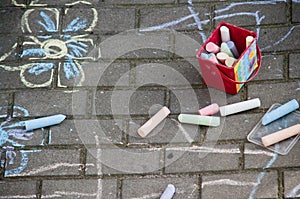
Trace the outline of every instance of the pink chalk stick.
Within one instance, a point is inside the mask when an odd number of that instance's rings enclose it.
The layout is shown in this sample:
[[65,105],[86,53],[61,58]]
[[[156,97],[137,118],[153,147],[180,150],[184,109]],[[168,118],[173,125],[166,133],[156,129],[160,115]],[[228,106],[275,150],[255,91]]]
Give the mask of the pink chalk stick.
[[213,54],[211,54],[211,56],[209,58],[210,61],[216,64],[219,63],[215,55]]
[[220,47],[216,45],[216,44],[212,42],[208,42],[206,46],[206,50],[209,52],[214,53],[218,53],[220,51]]
[[209,116],[219,112],[220,108],[219,108],[218,104],[214,103],[210,105],[203,108],[198,111],[199,114],[203,116]]

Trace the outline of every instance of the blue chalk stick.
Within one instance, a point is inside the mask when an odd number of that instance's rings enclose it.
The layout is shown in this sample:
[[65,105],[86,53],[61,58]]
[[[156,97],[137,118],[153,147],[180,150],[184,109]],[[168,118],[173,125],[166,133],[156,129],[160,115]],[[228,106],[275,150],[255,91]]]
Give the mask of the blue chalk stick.
[[234,56],[235,58],[239,58],[240,54],[239,56],[239,52],[238,52],[236,47],[233,41],[229,41],[228,40],[227,45]]
[[202,59],[208,59],[209,57],[209,55],[205,53],[201,53],[200,56]]
[[264,115],[262,119],[262,124],[265,125],[266,125],[288,114],[299,108],[299,102],[298,104],[297,100],[294,99],[290,101],[281,106],[270,112]]

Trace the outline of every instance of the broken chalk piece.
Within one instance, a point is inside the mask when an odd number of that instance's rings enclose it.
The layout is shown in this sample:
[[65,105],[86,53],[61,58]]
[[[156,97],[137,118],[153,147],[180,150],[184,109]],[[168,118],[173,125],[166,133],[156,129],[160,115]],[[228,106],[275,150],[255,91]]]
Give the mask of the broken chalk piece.
[[164,119],[170,114],[170,110],[166,107],[165,106],[161,109],[153,116],[143,125],[138,129],[138,133],[141,137],[145,137]]
[[178,120],[182,123],[192,124],[208,126],[219,126],[220,124],[220,117],[206,116],[197,115],[189,114],[181,114],[178,116]]
[[174,185],[172,184],[168,184],[167,188],[166,188],[160,198],[161,199],[171,199],[175,193],[176,190]]
[[229,57],[228,54],[227,54],[223,52],[219,52],[216,56],[218,58],[216,59],[220,61],[220,63],[224,64],[226,59]]
[[259,98],[254,98],[256,99],[253,99],[236,103],[228,105],[227,105],[220,107],[220,112],[221,116],[225,116],[233,114],[244,111],[259,107],[261,106],[261,103]]
[[41,118],[35,119],[24,121],[25,125],[25,128],[27,131],[35,129],[41,128],[58,124],[62,122],[66,117],[66,116],[62,114],[57,114],[59,115],[55,115]]
[[265,136],[261,138],[264,146],[267,147],[274,144],[279,142],[296,135],[299,134],[300,134],[300,124],[297,124],[292,126],[276,132]]
[[218,53],[220,51],[220,47],[214,43],[213,42],[209,42],[207,43],[205,48],[207,49],[205,50],[211,53]]
[[221,38],[222,42],[226,42],[231,40],[230,37],[230,33],[228,27],[224,26],[221,26],[220,28]]
[[234,56],[235,58],[239,58],[239,56],[240,56],[238,51],[233,41],[229,41],[228,40],[227,45]]
[[221,52],[227,53],[226,54],[230,57],[234,57],[234,56],[231,51],[227,44],[228,43],[222,42],[221,47]]
[[299,108],[299,102],[298,104],[297,100],[294,99],[282,105],[274,110],[270,112],[265,114],[262,119],[262,124],[265,125],[266,125],[288,114]]
[[199,115],[205,116],[209,116],[219,112],[220,109],[219,108],[218,104],[214,103],[210,105],[203,108],[199,110],[198,111]]
[[234,63],[235,65],[236,59],[232,57],[228,57],[225,61],[225,65],[228,67],[233,67]]
[[247,36],[246,39],[246,48],[251,44],[254,39],[255,38],[251,36]]

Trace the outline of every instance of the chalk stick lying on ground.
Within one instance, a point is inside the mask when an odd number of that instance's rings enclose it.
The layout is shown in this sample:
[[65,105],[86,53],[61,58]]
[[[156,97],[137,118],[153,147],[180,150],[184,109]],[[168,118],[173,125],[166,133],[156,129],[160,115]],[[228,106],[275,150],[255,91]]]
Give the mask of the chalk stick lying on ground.
[[160,199],[171,199],[175,193],[176,189],[175,191],[175,186],[173,184],[169,184],[161,196]]
[[58,124],[62,122],[66,117],[65,115],[59,114],[57,115],[55,115],[41,118],[35,119],[24,121],[25,125],[26,132],[27,131],[29,131],[35,129],[46,127]]
[[227,105],[220,107],[220,112],[221,116],[225,116],[233,114],[244,111],[259,107],[260,107],[261,103],[259,99],[260,98],[257,98],[253,99],[236,103],[228,105]]
[[218,104],[214,103],[210,105],[200,109],[201,110],[198,110],[199,115],[205,116],[209,116],[219,112],[220,108],[219,108]]
[[178,116],[178,120],[182,123],[192,124],[208,126],[219,126],[220,124],[220,117],[206,116],[197,115],[189,114],[181,114]]
[[299,108],[299,102],[298,104],[297,100],[294,99],[290,101],[275,109],[270,112],[265,114],[262,119],[262,124],[265,125],[266,125],[288,114]]
[[153,116],[143,125],[138,129],[138,133],[141,137],[145,137],[160,123],[170,114],[170,110],[166,107],[164,107],[160,110]]
[[292,126],[276,132],[268,135],[261,138],[262,140],[263,145],[266,147],[274,144],[291,137],[296,135],[299,134],[300,134],[300,124],[297,124]]

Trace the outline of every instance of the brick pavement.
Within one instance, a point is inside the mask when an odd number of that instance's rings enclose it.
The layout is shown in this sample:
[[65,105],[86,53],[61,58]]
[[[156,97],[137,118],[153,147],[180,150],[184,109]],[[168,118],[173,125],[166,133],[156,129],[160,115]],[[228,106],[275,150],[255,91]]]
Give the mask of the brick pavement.
[[[140,0],[87,0],[83,1],[63,0],[2,0],[0,6],[0,99],[1,139],[0,198],[128,198],[143,199],[158,198],[170,182],[176,186],[175,198],[258,198],[279,199],[300,197],[300,142],[284,157],[247,141],[247,135],[270,106],[275,103],[283,103],[291,99],[300,99],[300,74],[298,64],[299,56],[300,2],[296,0],[266,1]],[[263,56],[261,71],[253,81],[245,85],[237,95],[231,95],[206,87],[203,82],[195,55],[196,51],[220,21],[226,21],[259,33],[259,43]],[[180,112],[194,113],[201,107],[214,102],[224,104],[237,102],[258,97],[262,100],[261,108],[222,118],[222,125],[216,128],[188,125],[178,125],[177,116]],[[68,118],[61,124],[20,135],[20,127],[6,127],[20,121],[58,113],[65,114]],[[163,105],[170,107],[171,115],[146,138],[142,138],[136,133],[139,126]],[[142,28],[141,32],[127,32],[136,28]],[[41,51],[48,46],[53,51]],[[162,31],[164,27],[172,29]]]

